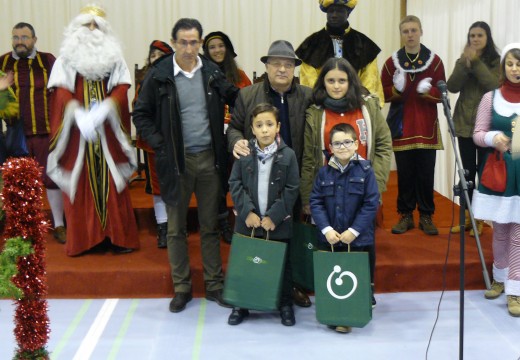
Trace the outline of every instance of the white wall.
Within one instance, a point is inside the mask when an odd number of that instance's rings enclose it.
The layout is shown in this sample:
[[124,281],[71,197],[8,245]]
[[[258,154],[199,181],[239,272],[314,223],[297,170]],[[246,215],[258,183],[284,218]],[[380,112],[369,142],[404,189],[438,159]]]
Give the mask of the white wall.
[[[204,34],[218,30],[225,32],[231,39],[238,55],[237,60],[249,76],[256,70],[259,76],[265,69],[259,58],[267,53],[268,48],[272,41],[282,39],[290,41],[296,48],[307,36],[323,27],[326,21],[326,15],[318,8],[318,0],[147,0],[106,0],[97,2],[106,9],[108,20],[124,45],[126,59],[130,69],[135,63],[143,65],[151,40],[158,39],[169,42],[172,27],[178,18],[185,17],[195,17],[203,24]],[[37,46],[41,51],[47,51],[58,55],[63,29],[88,1],[81,0],[1,0],[0,25],[0,38],[5,52],[11,49],[11,28],[19,21],[29,22],[35,27],[38,39]],[[380,1],[376,0],[362,0],[351,15],[352,26],[370,37],[382,48],[380,62],[399,44],[399,33],[379,30],[392,28],[399,20],[399,0]],[[377,13],[385,13],[384,17],[378,18],[374,16],[374,11],[377,7]]]
[[[131,70],[136,63],[142,66],[147,55],[149,43],[154,39],[169,41],[172,26],[179,17],[194,17],[201,21],[205,34],[218,30],[229,34],[238,55],[237,60],[249,76],[255,71],[260,75],[265,69],[259,58],[266,54],[271,42],[278,39],[290,40],[296,48],[305,37],[324,26],[327,17],[319,9],[317,0],[98,0],[106,10],[108,20],[123,43],[126,60]],[[423,42],[443,59],[448,78],[464,45],[468,28],[474,21],[483,20],[490,24],[496,44],[501,47],[511,42],[520,41],[520,28],[518,21],[520,10],[520,0],[408,0],[407,13],[417,15],[422,20],[424,33]],[[19,21],[29,22],[35,27],[38,39],[37,48],[58,55],[63,29],[84,5],[93,1],[77,0],[1,0],[0,25],[1,53],[11,50],[11,28]],[[400,0],[361,0],[349,19],[353,27],[371,37],[382,49],[378,59],[379,67],[400,45],[398,26],[400,18]],[[446,151],[438,151],[435,187],[441,194],[451,197],[454,171],[454,157],[443,112],[439,107],[441,128]],[[450,96],[453,108],[456,96]],[[128,95],[133,98],[133,88]]]

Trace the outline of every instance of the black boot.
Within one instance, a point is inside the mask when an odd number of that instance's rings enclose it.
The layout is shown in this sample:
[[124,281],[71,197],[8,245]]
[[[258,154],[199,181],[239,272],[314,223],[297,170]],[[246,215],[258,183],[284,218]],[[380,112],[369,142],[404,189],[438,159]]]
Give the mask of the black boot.
[[167,223],[165,222],[166,223],[157,224],[157,244],[158,248],[166,248],[167,246]]
[[230,244],[232,239],[233,233],[228,220],[227,217],[219,220],[219,227],[221,238],[226,243]]

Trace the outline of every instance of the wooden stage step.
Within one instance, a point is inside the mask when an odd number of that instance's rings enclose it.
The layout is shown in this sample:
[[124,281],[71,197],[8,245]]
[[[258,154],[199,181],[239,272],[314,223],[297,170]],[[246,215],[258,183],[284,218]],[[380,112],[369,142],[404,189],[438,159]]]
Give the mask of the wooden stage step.
[[[141,249],[130,254],[123,255],[103,254],[91,254],[75,257],[67,257],[64,252],[63,245],[58,244],[49,233],[47,236],[47,273],[50,298],[131,298],[172,297],[173,290],[166,250],[156,248],[155,221],[153,213],[151,196],[144,193],[144,182],[135,182],[131,184],[132,199],[138,224]],[[459,236],[454,234],[449,240],[449,229],[451,225],[452,212],[458,217],[458,206],[453,207],[451,201],[437,194],[435,200],[437,209],[433,222],[438,226],[440,234],[436,236],[428,236],[417,228],[413,229],[402,235],[391,234],[391,226],[398,220],[395,212],[396,184],[395,173],[392,173],[389,183],[389,189],[384,195],[384,228],[377,229],[376,236],[377,256],[376,279],[376,292],[427,291],[440,290],[443,286],[443,274],[446,273],[446,287],[450,290],[459,289]],[[194,209],[189,216],[190,227],[189,242],[195,296],[203,296],[204,292],[201,263],[199,235],[196,230],[196,213]],[[474,238],[466,236],[465,267],[466,273],[466,289],[484,289],[483,273],[478,255]],[[491,247],[492,231],[490,227],[485,227],[481,242],[488,271],[491,277],[492,252]],[[230,245],[222,243],[222,257],[225,268]],[[447,265],[444,273],[444,265],[447,259]],[[418,215],[414,217],[417,224]]]

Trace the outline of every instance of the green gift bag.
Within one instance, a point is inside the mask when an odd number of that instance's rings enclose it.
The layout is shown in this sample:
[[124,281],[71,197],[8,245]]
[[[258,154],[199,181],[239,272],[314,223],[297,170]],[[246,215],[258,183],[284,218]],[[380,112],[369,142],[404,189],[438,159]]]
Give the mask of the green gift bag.
[[364,252],[338,252],[316,251],[314,255],[314,271],[316,315],[318,322],[326,325],[341,326],[364,327],[372,318],[370,275],[368,253]]
[[285,243],[250,237],[235,233],[232,240],[225,281],[223,297],[226,302],[234,306],[249,309],[267,311],[278,309],[282,283],[282,279],[285,263],[286,245]]
[[318,238],[317,229],[314,225],[306,223],[293,223],[293,236],[290,241],[289,254],[289,258],[291,262],[293,282],[306,289],[312,291],[314,290],[314,267],[313,254],[317,249]]

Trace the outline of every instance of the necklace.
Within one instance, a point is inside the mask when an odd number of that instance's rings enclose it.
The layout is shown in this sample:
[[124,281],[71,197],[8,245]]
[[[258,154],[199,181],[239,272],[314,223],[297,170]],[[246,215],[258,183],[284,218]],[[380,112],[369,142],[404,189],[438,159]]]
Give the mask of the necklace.
[[[410,62],[408,66],[408,62],[404,65],[408,67],[410,65],[412,69],[415,69],[415,63],[419,58],[420,54],[420,50],[419,50],[414,59],[411,59],[408,53],[408,52],[405,51],[405,54],[407,58]],[[413,82],[415,78],[415,73],[410,73],[409,76],[411,81]],[[419,61],[419,64],[423,63],[421,62],[423,61]]]
[[414,63],[418,59],[420,55],[420,50],[416,55],[414,59],[413,60],[410,58],[408,53],[406,52],[405,51],[406,57],[411,61],[409,62]]

